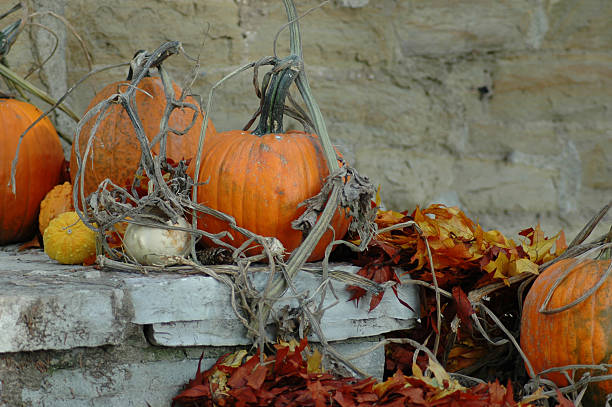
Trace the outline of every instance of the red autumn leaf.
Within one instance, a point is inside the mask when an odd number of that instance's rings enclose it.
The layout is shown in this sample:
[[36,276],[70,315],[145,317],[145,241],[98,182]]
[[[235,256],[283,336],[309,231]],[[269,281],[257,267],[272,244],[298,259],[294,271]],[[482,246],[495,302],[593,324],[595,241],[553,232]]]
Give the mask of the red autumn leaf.
[[412,311],[416,313],[416,312],[408,303],[401,299],[397,290],[397,287],[393,285],[392,289],[396,297],[400,303],[401,304]]
[[454,286],[452,289],[452,293],[457,309],[457,315],[464,326],[471,332],[472,328],[471,315],[475,312],[467,296],[463,290],[458,286]]
[[339,392],[336,392],[333,398],[341,407],[356,407],[355,401],[352,396],[348,395],[348,390],[346,393],[341,391],[337,391]]
[[249,360],[237,369],[236,369],[228,380],[227,384],[232,387],[242,387],[246,385],[248,378],[252,373],[259,360],[259,350]]
[[491,407],[505,407],[506,395],[506,390],[497,380],[494,382],[489,384],[489,391]]
[[261,387],[266,377],[268,370],[265,366],[258,365],[254,371],[248,376],[246,384],[250,387],[255,390],[259,390]]
[[286,357],[289,352],[289,347],[279,347],[281,348],[277,348],[277,352],[275,360],[274,369],[275,374],[279,374],[280,373],[283,366],[283,363]]
[[[357,274],[376,282],[380,284],[390,281],[394,281],[398,283],[401,283],[395,272],[393,267],[389,265],[372,264],[362,267],[357,273]],[[363,288],[351,285],[346,287],[352,294],[349,300],[356,300],[358,305],[358,300],[366,294],[366,292]],[[384,295],[384,291],[371,297],[369,312],[377,307],[381,301]],[[404,304],[409,307],[405,302]]]
[[324,389],[320,381],[313,382],[308,382],[307,387],[310,392],[310,394],[315,403],[315,407],[326,407],[326,401],[329,396],[328,392],[324,390]]
[[373,294],[370,302],[369,311],[367,312],[370,312],[378,306],[382,299],[384,295],[384,292],[381,292],[381,293],[374,295]]
[[209,386],[205,385],[198,385],[187,389],[183,391],[177,396],[172,400],[179,402],[184,403],[207,397],[211,395]]
[[242,407],[247,405],[247,403],[257,403],[258,400],[256,395],[250,387],[239,387],[241,388],[230,389],[227,393],[231,396],[236,400],[236,407]]

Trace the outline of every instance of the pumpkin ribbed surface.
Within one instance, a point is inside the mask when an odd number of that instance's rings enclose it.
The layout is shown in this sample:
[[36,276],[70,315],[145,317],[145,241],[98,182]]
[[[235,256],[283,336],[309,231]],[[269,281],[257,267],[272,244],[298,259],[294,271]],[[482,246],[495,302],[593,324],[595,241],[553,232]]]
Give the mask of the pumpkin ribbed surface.
[[24,240],[32,236],[35,232],[40,202],[49,191],[60,182],[61,171],[64,158],[63,152],[59,138],[50,120],[46,117],[37,123],[24,137],[20,149],[15,179],[16,194],[12,193],[9,183],[12,163],[20,136],[42,113],[39,109],[28,103],[12,99],[0,99],[0,245]]
[[96,254],[96,240],[94,231],[88,228],[80,219],[77,213],[73,212],[65,212],[52,219],[46,229],[43,235],[43,240],[45,253],[51,258],[63,264],[80,264],[90,257]]
[[[539,310],[552,286],[568,267],[573,268],[569,274],[554,292],[547,309],[555,309],[568,304],[582,295],[597,283],[610,264],[610,260],[592,260],[576,261],[572,258],[561,261],[547,269],[536,279],[525,299],[521,324],[521,347],[537,373],[548,368],[577,364],[591,364],[612,363],[612,279],[608,278],[598,290],[584,301],[564,311],[548,315],[540,313]],[[589,401],[585,405],[601,406],[605,404],[605,393],[612,393],[612,379],[604,382],[590,384],[586,397]],[[567,385],[566,379],[559,373],[545,376],[561,386]],[[583,372],[579,371],[574,379],[579,379]],[[611,368],[607,374],[612,374]]]
[[72,185],[68,182],[64,182],[64,184],[58,185],[48,192],[40,204],[39,223],[39,230],[42,236],[46,228],[51,220],[62,213],[75,210],[72,204]]
[[[98,127],[93,145],[93,153],[88,156],[85,168],[85,183],[84,190],[85,196],[96,190],[100,182],[109,177],[115,184],[124,187],[131,185],[141,157],[141,149],[132,124],[125,110],[120,105],[114,104],[107,111],[106,116]],[[158,77],[145,77],[139,84],[140,91],[135,91],[135,104],[146,135],[150,142],[158,133],[166,102],[163,85]],[[196,155],[203,115],[198,115],[196,122],[186,134],[180,136],[169,132],[167,139],[167,157],[177,162],[182,159],[189,159]],[[193,109],[174,109],[168,123],[169,128],[182,131],[193,121]],[[118,82],[107,86],[96,95],[88,106],[88,111],[103,100],[120,91],[125,92],[128,82]],[[93,127],[96,121],[97,115],[84,125],[79,136],[79,150],[83,157]],[[70,163],[71,180],[73,185],[78,167],[75,150],[73,145]],[[207,131],[207,136],[214,132],[214,126],[209,119]],[[176,99],[182,94],[180,88],[174,84]],[[197,106],[196,101],[190,96],[184,100]],[[159,143],[151,151],[159,153]]]
[[[238,225],[260,235],[278,238],[289,253],[302,243],[302,232],[292,229],[291,222],[304,212],[304,207],[297,208],[299,203],[319,193],[328,171],[319,141],[315,136],[299,131],[291,131],[281,134],[267,134],[260,136],[239,130],[220,133],[206,138],[198,180],[206,184],[198,186],[198,201],[207,206],[224,212],[234,217]],[[198,228],[213,233],[228,230],[234,238],[233,242],[228,238],[222,239],[237,248],[248,239],[230,228],[226,223],[211,216],[203,215],[198,222]],[[342,238],[348,229],[349,220],[340,209],[331,222],[337,239]],[[324,255],[325,248],[332,238],[332,231],[327,231],[311,255],[309,261],[320,260]]]

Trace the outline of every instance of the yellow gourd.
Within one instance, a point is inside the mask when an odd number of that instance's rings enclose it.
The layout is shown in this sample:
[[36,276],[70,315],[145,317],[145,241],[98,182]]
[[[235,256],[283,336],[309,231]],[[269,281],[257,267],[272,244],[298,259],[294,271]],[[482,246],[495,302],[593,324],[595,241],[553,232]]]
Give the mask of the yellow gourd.
[[43,234],[43,241],[45,253],[51,258],[63,264],[81,264],[87,259],[96,254],[96,240],[94,231],[87,227],[80,219],[77,213],[73,211],[71,212],[65,212],[52,219]]

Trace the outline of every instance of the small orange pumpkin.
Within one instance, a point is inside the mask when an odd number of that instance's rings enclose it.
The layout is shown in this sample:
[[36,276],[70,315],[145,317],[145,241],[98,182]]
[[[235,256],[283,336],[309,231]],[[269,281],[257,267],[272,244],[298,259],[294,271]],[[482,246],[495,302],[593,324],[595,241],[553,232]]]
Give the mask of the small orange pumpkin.
[[63,184],[57,185],[50,191],[47,194],[40,204],[39,223],[39,230],[42,236],[50,221],[57,216],[65,212],[73,211],[74,209],[72,202],[72,185],[68,182],[64,182]]
[[[140,161],[141,151],[132,123],[123,107],[119,105],[112,105],[97,130],[92,148],[93,154],[88,157],[85,166],[84,192],[85,196],[96,190],[100,182],[107,178],[123,188],[131,185]],[[135,92],[135,104],[147,138],[151,141],[158,133],[166,102],[163,85],[160,77],[144,77],[138,85],[139,90]],[[202,115],[199,113],[195,123],[186,134],[180,136],[169,132],[167,139],[167,158],[176,162],[195,157],[202,123]],[[186,108],[182,110],[176,109],[172,112],[168,124],[171,129],[183,130],[192,123],[194,110]],[[97,94],[90,103],[87,110],[120,91],[125,91],[130,82],[123,81],[108,85]],[[84,125],[79,136],[79,152],[83,156],[89,139],[91,130],[96,122],[97,115]],[[70,163],[71,180],[73,185],[78,167],[74,145],[73,145]],[[209,120],[206,133],[207,136],[215,132],[213,123]],[[194,98],[187,97],[184,101],[198,106]],[[175,95],[181,95],[181,89],[173,83]],[[152,152],[159,153],[159,145],[156,145]]]
[[[524,302],[520,338],[521,347],[532,365],[536,373],[549,368],[577,364],[588,364],[592,365],[612,363],[612,278],[607,278],[601,286],[590,296],[578,304],[564,311],[552,314],[544,314],[539,311],[554,283],[569,267],[572,270],[555,290],[546,309],[555,309],[568,304],[577,299],[597,283],[611,264],[611,260],[590,260],[578,261],[571,258],[562,260],[548,268],[539,275],[530,289]],[[590,384],[585,399],[593,403],[584,405],[602,406],[605,404],[605,395],[612,392],[612,380]],[[552,373],[545,376],[560,386],[568,385],[567,381],[561,373]],[[578,370],[576,379],[583,373]],[[612,374],[611,368],[607,374]]]
[[[251,133],[246,131],[234,130],[211,135],[205,139],[199,176],[199,180],[207,183],[198,186],[198,202],[234,217],[237,225],[265,237],[275,237],[282,243],[288,254],[300,245],[303,239],[302,232],[292,228],[291,223],[303,213],[306,208],[297,206],[306,199],[318,194],[329,172],[318,136],[300,131],[283,131],[282,124],[284,102],[289,83],[280,76],[274,78],[271,82],[261,114],[260,122],[257,129]],[[340,207],[331,222],[334,232],[327,230],[307,261],[321,260],[332,237],[339,240],[347,232],[350,220]],[[229,231],[235,239],[223,238],[226,242],[237,248],[248,238],[233,230],[223,221],[209,215],[203,215],[198,221],[198,228],[211,233]],[[261,251],[249,251],[253,255]]]
[[15,177],[16,194],[12,194],[12,189],[9,185],[12,164],[16,151],[20,136],[42,113],[38,108],[28,103],[12,99],[0,99],[0,169],[0,245],[24,240],[34,235],[41,200],[60,180],[64,156],[59,137],[50,120],[46,117],[40,121],[24,136],[19,154]]

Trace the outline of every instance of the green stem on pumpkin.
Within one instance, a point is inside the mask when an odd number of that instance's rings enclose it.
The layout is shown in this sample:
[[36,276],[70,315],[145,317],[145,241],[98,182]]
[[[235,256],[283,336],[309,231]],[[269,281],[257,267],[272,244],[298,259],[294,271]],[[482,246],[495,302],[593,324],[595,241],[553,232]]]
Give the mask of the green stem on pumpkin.
[[300,61],[293,55],[290,56],[280,61],[276,66],[281,68],[277,72],[273,72],[268,86],[264,96],[264,101],[260,115],[260,120],[257,127],[252,133],[259,136],[274,133],[284,133],[283,128],[283,121],[285,101],[290,87],[300,72]]

